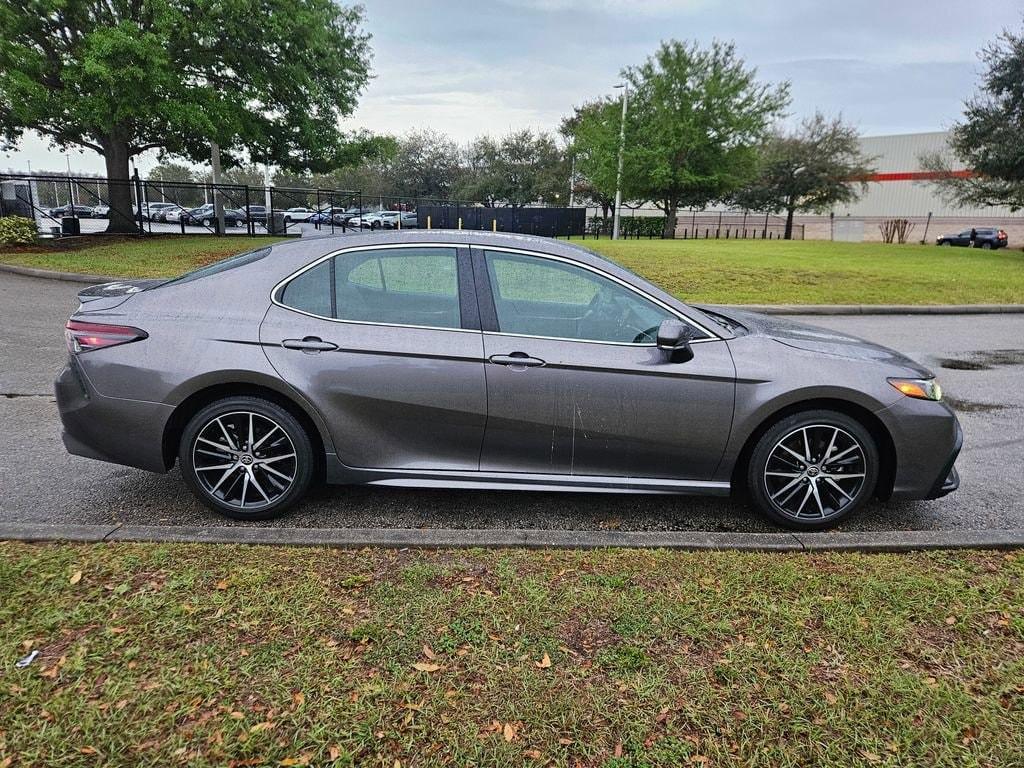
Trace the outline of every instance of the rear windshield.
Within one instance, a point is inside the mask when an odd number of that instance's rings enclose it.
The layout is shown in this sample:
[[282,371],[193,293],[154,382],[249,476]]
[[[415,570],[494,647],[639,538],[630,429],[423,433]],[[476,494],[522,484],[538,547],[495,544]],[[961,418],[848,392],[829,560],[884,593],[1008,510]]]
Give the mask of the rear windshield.
[[156,288],[172,284],[179,284],[189,282],[216,274],[238,267],[247,265],[266,257],[272,249],[267,247],[236,255],[210,264],[154,286]]

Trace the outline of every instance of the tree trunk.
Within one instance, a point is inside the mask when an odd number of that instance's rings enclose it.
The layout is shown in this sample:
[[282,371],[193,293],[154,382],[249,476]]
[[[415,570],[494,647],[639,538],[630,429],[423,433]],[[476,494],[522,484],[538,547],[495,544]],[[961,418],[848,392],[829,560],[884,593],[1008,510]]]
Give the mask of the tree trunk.
[[784,233],[784,240],[791,240],[792,236],[793,222],[795,210],[792,208],[788,208]]
[[139,233],[137,218],[132,209],[132,184],[129,174],[129,153],[127,141],[112,139],[104,143],[104,155],[108,184],[109,221],[106,233]]
[[677,217],[677,212],[678,204],[676,200],[667,201],[666,208],[666,216],[663,228],[662,239],[674,239],[676,235]]

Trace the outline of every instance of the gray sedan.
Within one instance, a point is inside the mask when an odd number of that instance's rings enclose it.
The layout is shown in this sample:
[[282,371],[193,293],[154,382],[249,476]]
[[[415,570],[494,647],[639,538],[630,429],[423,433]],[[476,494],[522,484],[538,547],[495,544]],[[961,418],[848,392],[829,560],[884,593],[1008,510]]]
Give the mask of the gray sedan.
[[399,486],[726,495],[743,492],[762,513],[781,525],[808,530],[833,525],[876,498],[934,499],[958,488],[954,464],[963,439],[959,425],[930,372],[897,352],[842,334],[727,308],[687,305],[613,262],[567,242],[506,234],[435,230],[306,239],[260,248],[171,280],[125,281],[85,289],[66,329],[70,360],[55,382],[65,445],[73,453],[163,473],[179,462],[184,480],[204,503],[227,516],[250,520],[276,516],[298,502],[315,480]]

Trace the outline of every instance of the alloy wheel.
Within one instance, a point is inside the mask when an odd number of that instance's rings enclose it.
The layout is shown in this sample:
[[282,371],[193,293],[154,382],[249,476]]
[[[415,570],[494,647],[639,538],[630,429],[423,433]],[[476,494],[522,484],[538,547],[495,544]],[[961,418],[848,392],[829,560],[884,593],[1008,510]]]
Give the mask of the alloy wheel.
[[256,510],[273,504],[286,494],[295,481],[298,470],[295,446],[282,426],[267,416],[250,411],[235,411],[214,417],[200,429],[192,446],[192,463],[199,482],[205,492],[221,503],[240,510]]
[[826,424],[813,424],[793,429],[775,444],[765,465],[763,480],[768,499],[780,513],[793,520],[820,521],[836,516],[857,498],[864,486],[867,469],[865,450],[858,440],[844,429]]

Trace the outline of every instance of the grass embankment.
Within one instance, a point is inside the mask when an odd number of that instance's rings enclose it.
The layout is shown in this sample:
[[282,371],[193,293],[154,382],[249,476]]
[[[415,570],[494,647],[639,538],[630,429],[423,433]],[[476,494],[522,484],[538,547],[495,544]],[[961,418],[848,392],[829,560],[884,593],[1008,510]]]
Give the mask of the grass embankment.
[[[931,246],[815,241],[692,240],[640,240],[618,241],[588,239],[578,243],[611,257],[684,300],[695,303],[808,304],[927,304],[1024,303],[1024,253],[1018,250],[989,251]],[[1,262],[55,270],[129,277],[170,277],[226,256],[273,241],[266,238],[191,236],[166,236],[56,251],[28,252],[0,249]]]
[[[1021,765],[1024,759],[1024,553],[971,552],[865,556],[615,551],[353,551],[189,545],[35,545],[0,542],[0,647],[4,658],[0,695],[0,764],[27,765],[431,765],[682,766]],[[14,660],[33,649],[41,653],[27,669],[14,669]]]

